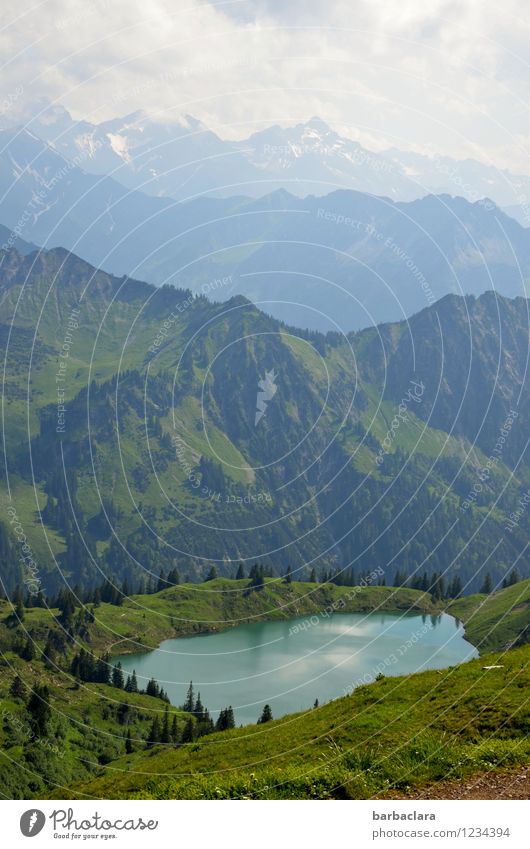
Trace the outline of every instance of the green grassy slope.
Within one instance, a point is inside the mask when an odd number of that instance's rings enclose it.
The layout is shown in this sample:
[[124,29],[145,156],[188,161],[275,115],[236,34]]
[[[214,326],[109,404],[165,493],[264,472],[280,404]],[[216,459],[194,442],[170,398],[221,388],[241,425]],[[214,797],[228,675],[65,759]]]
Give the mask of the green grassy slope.
[[[98,777],[75,786],[68,797],[125,798],[369,798],[396,790],[404,790],[444,778],[460,777],[485,768],[509,766],[526,761],[530,755],[528,698],[530,647],[524,647],[500,656],[495,654],[445,671],[433,671],[396,678],[385,678],[307,713],[291,715],[262,726],[249,726],[209,737],[178,749],[160,747],[148,758],[143,751],[115,762]],[[503,664],[501,669],[484,670],[485,662]]]
[[[104,684],[77,682],[72,676],[45,665],[41,660],[23,661],[12,651],[2,653],[2,674],[0,678],[0,783],[6,798],[38,798],[54,786],[60,797],[73,781],[85,780],[98,771],[102,764],[108,764],[125,753],[125,739],[129,730],[133,747],[145,749],[147,735],[155,715],[162,723],[166,705],[162,700],[140,693],[125,692]],[[44,735],[37,732],[26,709],[27,694],[24,699],[13,697],[8,690],[16,674],[21,676],[27,691],[36,684],[48,686],[51,715]],[[177,727],[181,733],[188,715],[169,705],[168,710],[170,721],[177,715]]]
[[530,580],[526,580],[488,595],[477,594],[458,599],[449,605],[447,612],[464,622],[467,639],[482,652],[490,650],[509,648],[520,643],[530,641]]

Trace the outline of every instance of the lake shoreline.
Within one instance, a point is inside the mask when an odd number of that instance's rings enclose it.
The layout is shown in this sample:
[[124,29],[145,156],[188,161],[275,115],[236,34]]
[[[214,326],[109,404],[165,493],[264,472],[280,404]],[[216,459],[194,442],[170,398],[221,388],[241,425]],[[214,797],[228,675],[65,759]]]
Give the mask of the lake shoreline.
[[[366,613],[379,612],[439,615],[444,612],[443,607],[433,602],[430,594],[410,589],[374,586],[341,587],[333,584],[314,584],[298,582],[287,584],[276,579],[266,579],[263,589],[250,589],[248,580],[217,579],[203,584],[185,584],[147,596],[134,596],[121,606],[103,605],[96,610],[96,628],[92,627],[93,643],[112,656],[142,653],[154,650],[166,639],[180,638],[216,634],[241,625],[307,617],[325,618],[334,613]],[[109,631],[116,638],[109,642]],[[115,629],[122,624],[121,633]],[[116,617],[117,610],[122,612]]]

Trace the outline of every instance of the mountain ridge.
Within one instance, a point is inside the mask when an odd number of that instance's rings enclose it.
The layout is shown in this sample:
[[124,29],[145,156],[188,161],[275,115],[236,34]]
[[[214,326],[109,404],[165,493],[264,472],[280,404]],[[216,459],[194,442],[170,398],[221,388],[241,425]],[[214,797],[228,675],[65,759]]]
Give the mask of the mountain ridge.
[[[268,192],[262,181],[265,174],[269,183],[288,184],[299,194],[328,194],[322,188],[340,182],[346,187],[375,194],[389,195],[398,200],[410,200],[430,193],[439,194],[454,188],[453,194],[465,195],[471,202],[485,196],[492,190],[498,206],[507,207],[527,226],[530,222],[521,197],[530,195],[530,177],[514,174],[468,157],[460,160],[439,154],[433,149],[423,154],[391,147],[377,151],[369,150],[353,139],[338,134],[316,115],[293,126],[274,125],[253,132],[246,138],[236,141],[220,138],[202,122],[190,115],[183,115],[171,123],[155,120],[144,110],[95,124],[85,121],[75,121],[63,106],[42,108],[39,116],[28,115],[28,125],[41,138],[51,143],[70,160],[89,150],[87,166],[93,173],[102,174],[115,170],[120,180],[130,188],[143,188],[151,194],[182,198],[180,191],[184,182],[192,186],[192,192],[221,191],[227,180],[235,185],[247,180],[250,193],[256,195]],[[197,157],[210,157],[211,173],[195,174],[191,165]],[[218,170],[215,159],[224,160],[225,166]]]
[[[69,164],[49,147],[27,136],[20,140],[11,135],[17,147],[18,175],[14,183],[9,143],[0,155],[0,189],[4,191],[3,223],[14,228],[23,219],[26,223],[21,236],[49,248],[60,245],[118,276],[125,274],[160,285],[170,281],[196,293],[211,292],[216,280],[230,281],[214,288],[217,299],[240,293],[256,303],[268,302],[267,311],[289,324],[325,330],[341,327],[346,332],[371,324],[400,320],[451,291],[477,294],[491,287],[508,296],[526,293],[530,269],[530,233],[494,207],[445,196],[430,196],[407,205],[349,190],[340,190],[322,198],[297,198],[283,189],[261,198],[197,198],[183,204],[128,191],[110,177],[96,178]],[[28,216],[28,196],[38,196],[37,211]]]
[[[5,472],[48,583],[56,569],[39,523],[53,542],[52,553],[72,579],[92,586],[102,571],[121,581],[140,582],[143,568],[155,575],[180,563],[184,573],[198,580],[214,561],[222,574],[230,574],[234,563],[258,558],[282,574],[287,567],[301,574],[313,567],[341,575],[368,571],[383,563],[388,584],[396,572],[460,574],[468,592],[481,586],[481,567],[492,545],[501,541],[492,571],[498,581],[525,545],[526,514],[510,534],[502,528],[530,478],[526,454],[528,332],[521,303],[490,294],[464,299],[451,295],[408,320],[348,335],[314,333],[283,325],[240,296],[215,304],[190,292],[112,277],[61,249],[27,257],[11,252],[0,268],[2,345],[6,364],[4,395]],[[257,428],[255,414],[260,379],[273,369],[277,390]],[[517,410],[500,457],[488,466],[499,434],[517,401]],[[57,374],[65,376],[61,398],[65,410],[58,429]],[[429,547],[434,522],[444,541],[437,551]],[[481,493],[469,501],[483,468],[489,472]],[[20,580],[18,568],[9,558],[8,583]],[[58,367],[64,344],[69,352],[65,366]],[[474,376],[473,392],[467,387],[470,368]],[[7,526],[8,549],[16,552]],[[499,361],[499,379],[491,366]]]

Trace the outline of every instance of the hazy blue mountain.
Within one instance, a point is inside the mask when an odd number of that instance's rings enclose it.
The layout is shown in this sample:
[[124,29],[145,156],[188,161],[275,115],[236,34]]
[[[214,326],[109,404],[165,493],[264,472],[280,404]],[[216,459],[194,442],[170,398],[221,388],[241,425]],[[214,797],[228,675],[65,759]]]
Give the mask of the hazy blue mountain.
[[24,255],[38,250],[38,247],[34,244],[25,241],[16,233],[0,224],[0,250],[5,251],[13,248],[21,254]]
[[127,190],[115,179],[87,174],[29,132],[6,131],[0,135],[0,189],[4,196],[1,213],[3,224],[12,228],[23,220],[22,237],[47,247],[61,246],[118,275],[127,274],[160,285],[167,281],[223,301],[234,294],[243,294],[272,315],[299,326],[346,331],[405,317],[449,293],[479,294],[491,288],[509,297],[525,294],[530,262],[530,232],[502,213],[490,200],[471,203],[451,196],[431,196],[405,203],[352,191],[338,191],[324,197],[299,198],[281,189],[257,200],[243,197],[217,198],[203,197],[184,203]]
[[258,180],[257,195],[264,193],[262,176],[233,143],[223,140],[190,115],[182,116],[176,121],[165,123],[154,120],[141,111],[122,117],[96,124],[74,121],[64,107],[56,106],[46,110],[40,117],[28,122],[28,129],[46,142],[65,158],[78,164],[91,174],[111,176],[128,188],[156,196],[163,196],[181,200],[208,193],[227,195],[239,193],[255,195],[254,183]]
[[411,200],[429,193],[429,189],[410,180],[403,168],[383,155],[367,150],[356,141],[342,137],[316,116],[308,121],[286,129],[277,125],[255,133],[240,143],[240,148],[249,162],[261,173],[261,186],[251,187],[248,194],[264,194],[263,189],[270,183],[272,189],[285,188],[297,196],[304,197],[310,194],[321,196],[338,189],[353,189],[371,194],[387,196],[395,200]]
[[[504,213],[513,218],[525,228],[530,228],[530,201],[526,200],[515,205],[511,205],[504,207]],[[524,197],[527,198],[526,194]]]
[[429,194],[447,194],[464,197],[471,202],[490,196],[498,206],[509,208],[510,214],[526,226],[530,224],[530,177],[515,174],[469,158],[460,160],[434,153],[429,155],[393,148],[375,152],[336,132],[317,116],[291,127],[269,126],[238,142],[222,139],[190,114],[176,118],[151,117],[143,111],[97,124],[74,120],[61,105],[43,109],[39,117],[28,120],[28,129],[50,144],[67,159],[81,163],[89,173],[111,175],[131,189],[140,189],[149,194],[187,199],[207,193],[222,196],[238,194],[257,198],[283,187],[301,198],[309,194],[325,195],[337,189],[352,189],[403,201],[413,200]]
[[81,239],[85,245],[96,244],[103,237],[107,237],[107,248],[115,228],[114,210],[125,227],[135,224],[140,208],[145,216],[159,210],[169,203],[142,195],[128,202],[128,191],[118,182],[106,177],[96,177],[87,173],[84,169],[59,155],[54,149],[27,130],[5,130],[0,133],[0,183],[3,195],[1,212],[4,224],[15,228],[20,222],[24,239],[34,238],[37,243],[44,246],[64,245],[71,248]]

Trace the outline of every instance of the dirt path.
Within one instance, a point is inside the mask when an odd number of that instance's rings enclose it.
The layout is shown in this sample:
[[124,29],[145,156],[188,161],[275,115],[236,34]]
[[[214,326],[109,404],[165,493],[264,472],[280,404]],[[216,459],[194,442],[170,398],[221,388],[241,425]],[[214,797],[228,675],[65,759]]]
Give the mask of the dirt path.
[[407,795],[396,795],[392,794],[392,798],[411,799],[455,799],[459,800],[520,799],[530,799],[530,764],[509,773],[503,772],[492,772],[482,773],[471,778],[455,781],[440,782]]

